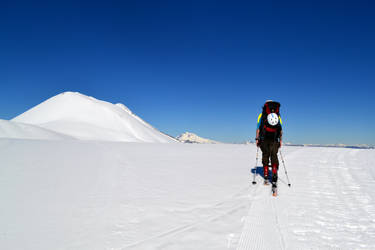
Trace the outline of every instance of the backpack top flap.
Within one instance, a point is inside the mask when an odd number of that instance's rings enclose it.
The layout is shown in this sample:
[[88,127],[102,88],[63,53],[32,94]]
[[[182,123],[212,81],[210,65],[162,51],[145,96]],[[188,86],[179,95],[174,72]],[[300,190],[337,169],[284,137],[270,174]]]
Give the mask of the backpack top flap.
[[264,104],[263,109],[263,114],[267,115],[271,113],[277,113],[275,114],[280,115],[280,106],[281,106],[279,102],[272,101],[268,101]]

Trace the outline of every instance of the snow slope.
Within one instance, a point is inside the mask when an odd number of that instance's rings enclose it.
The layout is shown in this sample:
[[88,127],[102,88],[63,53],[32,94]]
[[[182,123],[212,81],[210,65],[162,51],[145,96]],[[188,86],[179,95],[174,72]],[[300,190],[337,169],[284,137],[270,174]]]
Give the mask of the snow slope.
[[28,139],[33,139],[52,140],[73,139],[72,137],[65,135],[49,130],[36,126],[13,121],[1,120],[0,118],[0,138],[5,138]]
[[113,104],[80,94],[76,92],[65,92],[49,99],[13,119],[13,121],[34,125],[74,137],[79,139],[90,140],[124,141],[131,142],[175,142],[175,139],[160,132],[134,114],[126,107],[122,104]]
[[279,197],[271,197],[270,187],[262,185],[261,165],[258,161],[257,185],[252,185],[251,169],[255,164],[256,147],[252,145],[204,144],[168,144],[65,140],[55,141],[0,139],[0,195],[2,202],[0,209],[0,249],[14,250],[19,249],[43,250],[58,249],[97,250],[110,249],[310,249],[375,249],[375,150],[296,147],[283,147],[284,156],[292,186],[288,188],[282,165],[280,169]]
[[177,141],[178,140],[185,143],[199,143],[214,144],[221,143],[213,140],[212,140],[200,137],[194,133],[186,132],[177,137]]

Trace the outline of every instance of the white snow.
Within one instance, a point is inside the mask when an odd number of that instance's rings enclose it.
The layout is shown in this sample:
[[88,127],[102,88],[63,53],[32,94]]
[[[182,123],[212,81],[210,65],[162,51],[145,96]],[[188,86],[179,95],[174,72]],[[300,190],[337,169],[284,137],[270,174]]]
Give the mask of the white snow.
[[189,143],[201,143],[212,144],[216,144],[221,143],[213,140],[212,140],[200,137],[194,133],[186,132],[184,133],[177,137],[178,140],[182,142]]
[[76,92],[65,92],[49,99],[13,119],[13,121],[34,125],[63,134],[79,139],[88,140],[122,141],[133,142],[175,142],[175,139],[160,132],[134,114],[123,104],[114,104],[96,99]]
[[279,165],[279,197],[271,196],[270,186],[263,186],[261,161],[257,162],[256,186],[252,184],[257,149],[255,145],[161,143],[176,141],[152,127],[121,104],[113,104],[77,93],[66,92],[48,100],[10,121],[0,120],[0,249],[12,250],[25,249],[36,250],[67,249],[71,250],[170,249],[253,249],[257,250],[298,249],[375,249],[375,149],[361,149],[320,147],[297,147],[287,146],[282,148],[291,183],[288,187],[283,165]]
[[[90,250],[101,249],[329,249],[375,249],[375,151],[368,149],[286,147],[282,149],[291,183],[290,189],[286,184],[284,169],[280,166],[279,196],[275,198],[270,195],[270,186],[263,186],[261,174],[256,177],[257,185],[252,185],[251,169],[255,164],[256,149],[255,145],[140,143],[68,140],[36,140],[0,139],[0,195],[2,202],[0,209],[0,248],[9,250],[16,249],[33,249],[37,250],[64,249]],[[258,161],[258,171],[262,167]]]
[[4,138],[27,139],[33,139],[54,140],[69,139],[73,139],[72,137],[55,132],[50,130],[29,124],[26,124],[18,122],[5,120],[0,119],[0,138]]

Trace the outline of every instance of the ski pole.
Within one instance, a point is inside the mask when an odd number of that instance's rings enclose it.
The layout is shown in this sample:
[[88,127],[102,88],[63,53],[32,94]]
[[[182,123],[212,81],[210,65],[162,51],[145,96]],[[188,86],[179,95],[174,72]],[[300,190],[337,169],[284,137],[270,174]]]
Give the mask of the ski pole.
[[259,147],[257,147],[256,158],[255,169],[253,177],[253,181],[252,184],[255,185],[256,183],[255,179],[256,177],[257,171],[257,167],[258,155]]
[[288,183],[289,188],[291,186],[287,172],[284,160],[284,158],[283,158],[281,150],[280,149],[280,154],[284,168],[286,177],[287,177]]

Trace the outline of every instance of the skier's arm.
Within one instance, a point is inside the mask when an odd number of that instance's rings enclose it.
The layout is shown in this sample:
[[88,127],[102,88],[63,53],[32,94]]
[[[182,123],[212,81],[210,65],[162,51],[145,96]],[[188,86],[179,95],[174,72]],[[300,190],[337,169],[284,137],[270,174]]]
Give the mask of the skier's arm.
[[280,126],[280,130],[279,145],[280,149],[282,145],[282,138],[283,134],[282,127],[282,121],[280,116],[279,115]]
[[259,138],[260,134],[260,125],[261,121],[262,113],[258,116],[257,124],[256,135],[256,145],[259,146],[259,142],[260,142]]
[[256,145],[259,146],[259,140],[260,142],[259,137],[260,131],[258,128],[256,131]]

